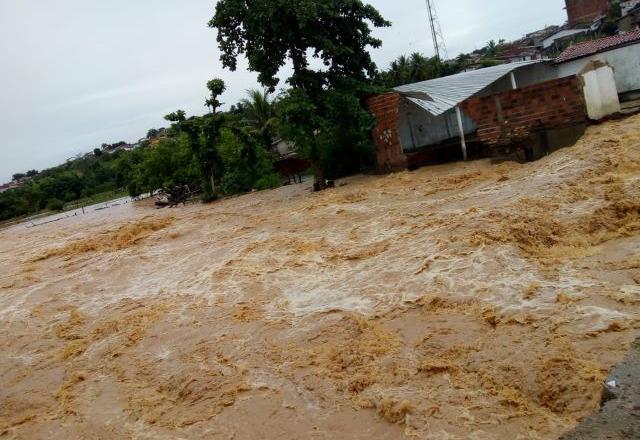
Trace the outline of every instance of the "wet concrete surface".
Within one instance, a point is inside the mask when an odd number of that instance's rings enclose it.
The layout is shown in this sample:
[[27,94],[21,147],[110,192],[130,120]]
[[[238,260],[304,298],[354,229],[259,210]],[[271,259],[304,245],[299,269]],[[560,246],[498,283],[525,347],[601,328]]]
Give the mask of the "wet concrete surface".
[[603,405],[598,412],[584,420],[575,430],[564,436],[561,440],[585,440],[589,439],[615,440],[640,439],[640,340],[637,340],[633,345],[627,358],[613,370],[607,379],[603,395]]

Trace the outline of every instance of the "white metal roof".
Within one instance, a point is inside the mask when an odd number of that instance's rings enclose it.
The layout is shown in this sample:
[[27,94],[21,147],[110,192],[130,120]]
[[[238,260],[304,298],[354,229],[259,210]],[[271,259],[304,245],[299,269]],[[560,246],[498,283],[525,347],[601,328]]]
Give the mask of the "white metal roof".
[[520,68],[541,62],[541,60],[516,62],[495,66],[421,82],[400,86],[393,89],[434,116],[438,116],[455,107],[505,76]]
[[546,49],[552,46],[555,41],[572,35],[580,34],[588,32],[588,29],[566,29],[553,34],[543,40],[543,48]]

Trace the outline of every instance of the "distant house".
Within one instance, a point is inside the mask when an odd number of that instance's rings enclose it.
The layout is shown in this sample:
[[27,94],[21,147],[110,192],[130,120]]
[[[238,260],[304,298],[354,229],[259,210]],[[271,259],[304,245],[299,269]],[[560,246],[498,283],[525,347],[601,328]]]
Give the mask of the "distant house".
[[592,23],[599,18],[607,14],[609,6],[609,0],[565,0],[566,7],[569,25],[572,28],[582,25],[587,25]]
[[296,154],[294,144],[288,141],[283,140],[279,139],[272,143],[272,150],[276,153],[279,158],[289,157]]
[[541,45],[544,50],[549,50],[564,44],[566,45],[568,41],[570,41],[581,35],[588,33],[589,29],[563,29],[547,37],[542,41]]
[[548,26],[543,29],[530,33],[525,36],[525,39],[529,40],[530,44],[534,46],[541,47],[545,39],[550,36],[560,31],[562,27],[554,25],[555,26]]
[[20,177],[19,179],[11,181],[11,182],[3,184],[0,185],[0,193],[2,193],[9,190],[17,188],[29,182],[33,179],[33,176],[23,176],[25,177]]
[[17,182],[10,182],[8,183],[7,183],[0,185],[0,193],[16,188],[21,185]]
[[595,61],[609,65],[614,69],[616,86],[620,95],[640,91],[640,29],[631,32],[577,44],[569,48],[556,58],[555,63],[558,67],[560,76],[564,77],[578,74],[588,65]]
[[300,158],[295,148],[295,145],[291,142],[279,139],[272,143],[272,152],[276,155],[275,168],[278,173],[287,179],[290,184],[292,179],[294,183],[298,181],[302,184],[302,175],[310,166],[310,162]]
[[618,21],[618,27],[620,31],[624,32],[628,32],[633,30],[640,29],[640,0],[638,0],[637,4],[632,8],[625,11],[622,16]]
[[542,54],[538,47],[532,46],[525,46],[517,44],[512,44],[501,49],[499,54],[494,58],[508,63],[537,60],[542,59]]
[[630,0],[628,1],[624,1],[620,3],[622,16],[624,16],[628,14],[638,6],[640,6],[640,0]]

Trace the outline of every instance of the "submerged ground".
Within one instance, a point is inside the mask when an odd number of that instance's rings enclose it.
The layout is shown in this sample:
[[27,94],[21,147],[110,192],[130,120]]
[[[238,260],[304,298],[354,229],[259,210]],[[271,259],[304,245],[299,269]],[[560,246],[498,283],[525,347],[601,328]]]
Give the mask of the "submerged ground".
[[304,184],[213,203],[159,211],[147,206],[126,206],[29,229],[19,226],[0,231],[0,437],[63,439],[76,438],[229,438],[397,439],[406,436],[439,439],[552,439],[561,436],[598,407],[604,378],[640,334],[640,116],[592,127],[578,144],[532,164],[460,163],[382,177],[354,177],[336,189],[313,195]]

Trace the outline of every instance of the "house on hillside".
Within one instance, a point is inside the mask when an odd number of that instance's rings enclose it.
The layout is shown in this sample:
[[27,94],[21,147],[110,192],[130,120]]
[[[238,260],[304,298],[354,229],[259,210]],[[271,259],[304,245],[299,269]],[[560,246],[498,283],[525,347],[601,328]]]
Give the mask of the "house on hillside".
[[624,16],[631,12],[633,10],[638,6],[640,6],[640,0],[630,0],[626,1],[623,1],[620,3],[622,16]]
[[0,193],[16,188],[20,186],[20,183],[11,181],[13,182],[11,182],[3,184],[0,185]]
[[589,30],[587,29],[563,29],[549,36],[542,41],[541,45],[543,50],[547,51],[560,50],[574,40],[579,37],[583,35],[588,34]]
[[575,28],[579,26],[592,24],[593,22],[607,14],[609,7],[609,0],[565,0],[566,8],[568,17],[568,21],[570,28]]
[[[416,168],[423,165],[476,157],[499,156],[514,156],[520,160],[532,160],[558,148],[573,144],[583,133],[589,118],[598,119],[619,110],[612,69],[608,66],[594,66],[595,78],[582,78],[575,75],[559,78],[558,69],[552,62],[538,60],[511,63],[397,87],[394,92],[369,98],[368,106],[379,122],[372,134],[376,149],[378,171],[383,173]],[[614,90],[612,102],[603,103],[602,90]]]
[[309,169],[310,165],[309,161],[300,158],[293,143],[280,139],[279,139],[273,142],[271,150],[275,156],[275,168],[278,173],[287,179],[287,183],[291,183],[292,179],[294,183],[297,181],[302,182],[302,174]]
[[526,34],[525,38],[529,43],[529,44],[537,47],[541,47],[544,40],[550,36],[559,32],[562,28],[556,25],[548,26],[543,29]]
[[640,29],[631,32],[577,44],[569,48],[556,58],[555,62],[560,77],[564,77],[578,74],[594,62],[608,64],[613,68],[617,90],[623,101],[628,96],[640,94]]
[[623,11],[622,17],[617,21],[619,31],[623,32],[627,32],[635,30],[640,29],[640,0],[637,3],[633,8]]
[[517,43],[505,45],[494,58],[507,63],[537,60],[542,59],[542,54],[539,48],[535,46],[529,46]]

